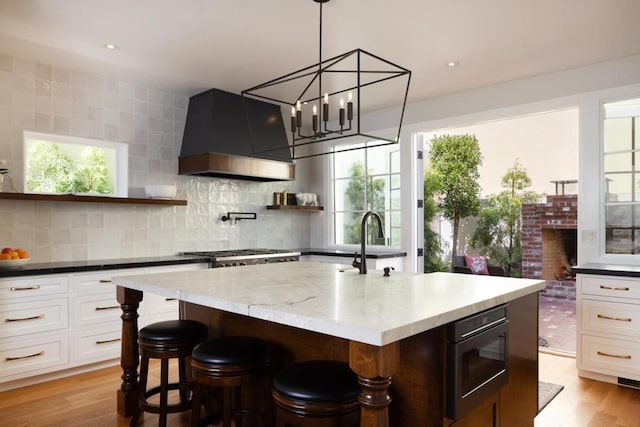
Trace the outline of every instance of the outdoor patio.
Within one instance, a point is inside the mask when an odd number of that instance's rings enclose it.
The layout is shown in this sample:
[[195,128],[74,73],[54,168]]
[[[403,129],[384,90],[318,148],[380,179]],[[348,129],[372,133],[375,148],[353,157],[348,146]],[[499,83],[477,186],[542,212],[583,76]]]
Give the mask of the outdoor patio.
[[543,351],[558,352],[575,354],[576,350],[576,300],[541,296],[539,298],[539,333],[540,341],[549,345],[539,347]]

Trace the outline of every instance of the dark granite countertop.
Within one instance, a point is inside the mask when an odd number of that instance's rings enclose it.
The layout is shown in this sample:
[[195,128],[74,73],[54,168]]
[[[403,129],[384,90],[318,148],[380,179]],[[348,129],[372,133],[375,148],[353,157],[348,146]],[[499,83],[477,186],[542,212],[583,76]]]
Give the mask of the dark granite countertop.
[[209,262],[208,258],[189,256],[156,256],[154,257],[146,257],[98,260],[72,261],[41,263],[29,263],[21,267],[6,269],[0,269],[0,277],[16,277],[33,275],[70,273],[118,269],[151,267],[176,265]]
[[[353,257],[355,251],[341,249],[311,248],[294,249],[304,255],[332,256],[339,257]],[[387,258],[406,257],[407,253],[401,250],[385,249],[381,250],[379,249],[367,248],[366,253],[366,258],[380,259]],[[357,252],[359,252],[358,248]]]
[[615,276],[636,277],[640,277],[640,265],[623,265],[615,264],[593,263],[588,263],[586,264],[572,267],[572,272],[575,274],[585,274],[602,275]]

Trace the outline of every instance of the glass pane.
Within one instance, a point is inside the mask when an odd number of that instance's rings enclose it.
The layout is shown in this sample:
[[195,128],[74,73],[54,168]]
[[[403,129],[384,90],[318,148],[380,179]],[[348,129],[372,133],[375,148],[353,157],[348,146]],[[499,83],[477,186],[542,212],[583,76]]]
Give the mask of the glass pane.
[[389,216],[390,214],[391,219],[390,224],[391,227],[400,227],[401,223],[401,212],[399,211],[390,211]]
[[630,227],[632,223],[632,213],[630,205],[611,205],[606,207],[605,211],[606,213],[606,227]]
[[633,174],[605,174],[607,199],[611,201],[632,201],[633,179]]
[[399,189],[401,184],[401,179],[400,174],[394,174],[392,175],[391,176],[391,189]]
[[632,253],[632,231],[629,229],[617,229],[607,229],[606,236],[606,253],[617,254],[628,254]]
[[389,177],[387,176],[368,177],[367,209],[379,211],[387,209],[387,198]]
[[361,213],[349,212],[341,213],[336,211],[335,216],[335,244],[360,244],[360,235]]
[[115,194],[116,161],[117,153],[115,149],[84,144],[67,143],[44,140],[26,139],[25,144],[26,155],[25,159],[26,165],[26,191],[36,193],[75,193],[109,195]]
[[391,239],[389,243],[390,246],[400,247],[401,245],[401,229],[399,228],[392,228],[391,233]]
[[365,187],[365,178],[358,178],[354,179],[344,179],[335,181],[335,211],[353,211],[355,210],[364,211],[366,202]]
[[604,149],[605,153],[610,152],[624,150],[632,150],[632,139],[631,135],[632,119],[628,118],[611,118],[604,121]]
[[628,172],[632,170],[632,165],[633,153],[629,152],[624,153],[610,154],[604,154],[604,172]]
[[391,203],[390,205],[391,209],[398,210],[402,209],[401,208],[400,191],[398,190],[392,190],[390,195]]
[[367,150],[367,174],[382,174],[389,173],[389,157],[388,153],[389,151],[388,147],[384,146],[383,147],[369,148]]
[[393,173],[400,173],[401,169],[400,162],[400,151],[398,150],[390,153],[391,163],[391,168],[390,172]]
[[[334,163],[334,178],[344,178],[353,176],[355,174],[360,175],[364,175],[365,154],[365,150],[361,149],[362,150],[348,151],[333,155]],[[352,147],[361,147],[365,144],[354,144],[347,146],[341,146],[341,149],[351,148]],[[359,168],[359,174],[357,172]]]

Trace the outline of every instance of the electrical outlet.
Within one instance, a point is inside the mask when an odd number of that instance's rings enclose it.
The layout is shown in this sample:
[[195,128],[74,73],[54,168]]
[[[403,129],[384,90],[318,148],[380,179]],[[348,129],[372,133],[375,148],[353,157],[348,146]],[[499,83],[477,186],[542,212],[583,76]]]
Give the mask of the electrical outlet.
[[595,230],[583,230],[582,233],[582,243],[589,244],[594,244],[596,241],[596,234]]

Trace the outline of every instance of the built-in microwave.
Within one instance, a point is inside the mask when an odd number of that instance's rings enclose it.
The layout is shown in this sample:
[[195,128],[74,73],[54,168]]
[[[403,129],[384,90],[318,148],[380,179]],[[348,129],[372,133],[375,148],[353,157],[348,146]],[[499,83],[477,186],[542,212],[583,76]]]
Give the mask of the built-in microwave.
[[447,399],[447,416],[451,419],[457,419],[463,416],[495,393],[508,382],[508,330],[507,305],[502,305],[451,323],[448,328]]

